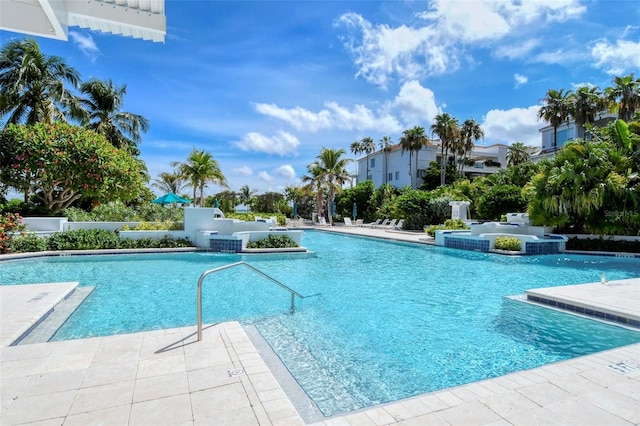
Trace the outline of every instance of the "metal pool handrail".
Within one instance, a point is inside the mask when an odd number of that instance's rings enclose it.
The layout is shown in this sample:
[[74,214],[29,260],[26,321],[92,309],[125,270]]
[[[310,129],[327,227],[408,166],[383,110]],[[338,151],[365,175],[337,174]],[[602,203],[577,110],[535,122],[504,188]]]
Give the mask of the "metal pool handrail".
[[244,266],[250,269],[282,288],[290,292],[291,298],[290,312],[295,313],[295,295],[301,299],[306,298],[294,290],[266,274],[244,261],[238,262],[219,267],[203,272],[198,280],[197,289],[197,335],[198,341],[202,341],[202,286],[204,278],[211,274],[227,269],[238,266]]

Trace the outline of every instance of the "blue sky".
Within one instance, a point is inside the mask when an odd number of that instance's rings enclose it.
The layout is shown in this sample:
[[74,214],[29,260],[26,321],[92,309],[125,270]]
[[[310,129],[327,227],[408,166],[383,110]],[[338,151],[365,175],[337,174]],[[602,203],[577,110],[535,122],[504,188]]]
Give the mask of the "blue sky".
[[[152,126],[139,146],[151,175],[171,170],[171,161],[184,161],[193,148],[207,150],[217,159],[233,191],[245,184],[259,192],[283,190],[286,185],[297,185],[308,164],[315,159],[322,147],[345,148],[350,159],[349,144],[368,135],[377,141],[388,135],[396,143],[404,130],[417,125],[429,129],[435,114],[446,112],[462,121],[470,117],[481,123],[486,135],[484,144],[521,142],[540,146],[539,128],[545,124],[536,119],[538,105],[548,89],[570,89],[586,84],[607,87],[615,75],[640,74],[640,8],[637,1],[525,0],[407,1],[166,1],[167,37],[163,44],[70,27],[68,42],[38,38],[42,51],[50,55],[59,55],[80,72],[83,80],[97,78],[127,85],[124,110],[147,116]],[[1,42],[24,35],[0,31]],[[211,185],[206,194],[218,193],[222,188]]]

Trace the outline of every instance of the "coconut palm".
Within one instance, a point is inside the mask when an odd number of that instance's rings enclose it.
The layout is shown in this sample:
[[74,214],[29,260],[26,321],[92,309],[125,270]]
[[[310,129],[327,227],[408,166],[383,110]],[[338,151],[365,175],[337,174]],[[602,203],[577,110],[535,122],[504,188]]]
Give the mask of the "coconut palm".
[[388,153],[392,150],[393,142],[389,136],[385,136],[380,139],[379,144],[384,157],[384,184],[388,183],[388,166],[387,168]]
[[360,145],[362,150],[362,152],[366,153],[367,171],[366,179],[368,180],[369,178],[369,155],[374,152],[376,148],[374,140],[370,137],[365,137],[360,141]]
[[605,110],[606,102],[598,87],[591,86],[584,86],[579,88],[569,97],[570,105],[569,113],[576,124],[577,128],[576,138],[585,139],[585,125],[590,125],[595,122],[597,114]]
[[[350,179],[346,167],[351,160],[342,157],[347,152],[343,149],[337,149],[323,148],[317,158],[320,168],[320,172],[328,192],[328,202],[335,203],[335,194],[341,192],[344,184]],[[329,215],[330,224],[332,222],[332,215]]]
[[360,141],[354,141],[350,146],[350,150],[354,155],[354,162],[356,165],[356,175],[358,179],[359,177],[359,173],[357,167],[358,166],[357,159],[357,155],[358,155],[363,152],[362,147]]
[[140,132],[147,132],[149,128],[149,123],[147,119],[140,115],[122,111],[124,94],[126,94],[126,85],[115,86],[112,81],[91,80],[82,84],[80,90],[86,97],[79,100],[87,114],[83,120],[83,125],[101,134],[114,146],[125,149],[134,155],[140,155],[136,144],[142,141]]
[[[418,183],[414,179],[414,173],[417,178],[418,158],[418,153],[428,142],[428,138],[425,133],[425,128],[418,126],[413,127],[413,128],[405,130],[399,141],[401,145],[401,152],[403,153],[409,150],[409,170],[412,188],[415,189]],[[415,173],[412,172],[412,154],[415,150],[416,155],[415,168]]]
[[33,124],[40,122],[64,121],[67,115],[76,118],[80,116],[81,110],[76,97],[64,86],[66,82],[74,88],[78,86],[80,79],[79,73],[73,68],[67,65],[62,58],[55,56],[49,56],[42,53],[37,42],[33,39],[9,41],[0,52],[0,115],[4,116],[5,125],[12,124]]
[[318,218],[323,215],[324,200],[323,187],[323,181],[324,177],[322,173],[322,169],[320,165],[316,160],[307,166],[307,174],[302,176],[302,182],[306,184],[302,188],[306,194],[316,194],[316,205]]
[[524,143],[520,142],[515,142],[509,146],[506,156],[507,162],[509,166],[514,166],[530,161],[531,154],[532,148],[524,145]]
[[473,119],[466,119],[460,128],[459,135],[460,144],[458,153],[461,157],[461,161],[459,163],[459,174],[462,176],[468,153],[472,151],[475,145],[475,141],[482,139],[484,139],[484,132],[478,123]]
[[178,194],[182,191],[185,186],[185,179],[180,173],[172,172],[161,172],[151,185],[156,188],[163,192],[168,193],[173,193]]
[[204,207],[204,189],[207,185],[207,183],[212,182],[224,187],[228,187],[225,177],[220,169],[217,161],[213,158],[211,154],[202,150],[197,150],[194,148],[184,163],[177,162],[171,163],[172,167],[176,167],[180,174],[193,185],[193,199],[195,204],[196,196],[196,192],[199,188],[200,196],[200,207]]
[[622,77],[614,77],[613,81],[614,86],[605,89],[605,95],[612,105],[614,110],[617,110],[618,114],[618,118],[628,122],[632,119],[637,109],[640,109],[640,79],[635,79],[632,72],[630,75]]
[[251,189],[248,185],[244,185],[239,188],[238,198],[240,203],[243,204],[248,207],[251,203],[254,198],[256,191]]
[[441,144],[441,185],[442,187],[445,183],[446,157],[448,156],[448,151],[458,136],[459,131],[458,124],[458,120],[447,113],[440,113],[434,118],[434,122],[431,126],[431,131],[439,137]]
[[564,89],[557,90],[553,89],[549,89],[544,99],[542,99],[543,105],[539,110],[537,115],[538,119],[543,119],[551,124],[554,129],[554,155],[557,151],[557,128],[563,123],[568,120],[571,111],[570,100],[571,91],[564,92]]

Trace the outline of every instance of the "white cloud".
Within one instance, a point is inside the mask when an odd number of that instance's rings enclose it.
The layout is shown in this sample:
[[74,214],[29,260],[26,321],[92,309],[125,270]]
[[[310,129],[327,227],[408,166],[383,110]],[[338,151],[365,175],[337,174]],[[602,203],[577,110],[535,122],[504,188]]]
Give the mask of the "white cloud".
[[527,83],[528,81],[528,77],[517,73],[515,75],[514,73],[515,87],[517,88]]
[[296,174],[295,171],[291,165],[285,164],[287,165],[283,165],[276,169],[276,174],[281,177],[287,179],[291,179],[295,178]]
[[[357,76],[382,87],[386,87],[390,78],[395,76],[402,81],[414,80],[428,75],[439,75],[454,71],[460,67],[460,59],[466,57],[465,48],[472,45],[485,44],[490,41],[502,40],[509,35],[519,35],[524,25],[534,25],[539,29],[549,22],[560,22],[576,18],[586,11],[580,0],[545,0],[509,2],[502,0],[434,0],[427,11],[417,14],[425,24],[412,27],[403,24],[394,28],[385,24],[375,25],[355,13],[345,13],[336,20],[336,25],[347,29],[342,39],[344,46],[352,56],[357,69]],[[518,57],[530,51],[539,43],[533,39],[519,49],[513,47],[499,52],[499,56]]]
[[491,110],[487,113],[481,126],[485,132],[485,140],[495,143],[503,143],[510,144],[514,142],[522,142],[526,145],[537,146],[541,144],[540,134],[538,130],[544,126],[544,123],[538,121],[537,116],[540,106],[536,105],[525,108],[515,108],[507,110]]
[[498,46],[493,53],[496,57],[501,58],[505,57],[511,60],[529,57],[532,51],[541,44],[541,39],[530,39],[528,40],[511,45],[506,45]]
[[619,76],[631,70],[640,68],[640,42],[636,42],[625,40],[618,40],[615,44],[611,43],[606,40],[602,40],[594,44],[591,50],[591,55],[595,61],[595,67],[603,69],[607,74]]
[[250,167],[246,166],[241,166],[243,167],[236,168],[232,170],[232,173],[243,176],[249,176],[253,175],[253,171]]
[[374,112],[362,105],[357,105],[350,109],[342,106],[335,102],[331,101],[325,103],[325,108],[318,112],[314,112],[300,107],[286,109],[273,104],[255,104],[256,111],[260,113],[283,121],[289,124],[297,130],[311,132],[329,129],[352,130],[376,130],[393,132],[398,131],[401,127],[400,123],[392,116],[383,112]]
[[258,177],[263,181],[268,183],[272,183],[274,180],[274,179],[269,173],[265,171],[262,171],[258,173]]
[[75,31],[70,31],[69,36],[73,42],[79,49],[82,52],[92,60],[95,60],[96,56],[100,52],[91,35],[89,34],[85,35],[79,33]]
[[280,130],[273,136],[266,136],[256,132],[251,132],[246,134],[241,141],[235,142],[234,145],[245,151],[255,151],[273,154],[286,155],[295,153],[300,143],[298,139],[293,135],[284,131]]
[[417,81],[410,81],[403,84],[398,94],[394,100],[389,103],[388,107],[396,111],[403,119],[404,128],[411,127],[427,122],[431,122],[436,115],[441,112],[436,103],[434,94],[432,90],[425,88]]

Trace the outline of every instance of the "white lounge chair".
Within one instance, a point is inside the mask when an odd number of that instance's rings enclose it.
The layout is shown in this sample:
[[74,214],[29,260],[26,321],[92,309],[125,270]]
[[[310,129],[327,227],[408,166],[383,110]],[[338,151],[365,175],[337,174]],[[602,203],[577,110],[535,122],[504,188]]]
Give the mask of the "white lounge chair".
[[364,225],[363,220],[364,219],[357,219],[355,225],[355,226],[362,227]]
[[326,221],[326,220],[322,215],[318,220],[318,225],[321,226],[330,226]]
[[345,226],[349,227],[353,227],[356,226],[356,225],[352,223],[351,219],[347,217],[345,217],[344,220]]
[[372,222],[367,224],[363,224],[364,227],[373,227],[379,225],[381,221],[381,219],[378,219],[374,222]]
[[373,228],[385,228],[389,223],[389,219],[383,219],[385,220],[381,223],[372,225]]
[[393,219],[384,227],[387,229],[394,229],[394,228],[396,225],[397,219]]
[[402,230],[404,222],[404,219],[400,219],[397,224],[396,224],[394,228],[398,230]]

